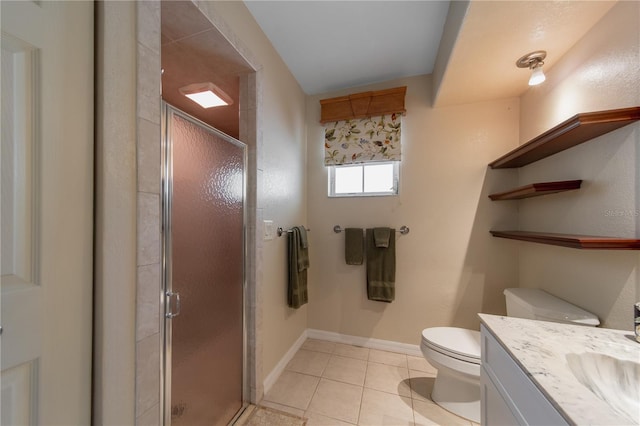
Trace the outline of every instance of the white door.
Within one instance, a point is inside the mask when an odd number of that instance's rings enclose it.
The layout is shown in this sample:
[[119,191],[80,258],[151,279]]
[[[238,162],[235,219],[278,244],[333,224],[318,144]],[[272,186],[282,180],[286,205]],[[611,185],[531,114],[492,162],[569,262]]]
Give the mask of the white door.
[[1,257],[1,414],[2,425],[39,424],[90,425],[91,407],[93,212],[93,2],[15,1],[1,0],[0,5],[2,61],[1,66],[1,165],[2,189],[0,206],[2,231]]

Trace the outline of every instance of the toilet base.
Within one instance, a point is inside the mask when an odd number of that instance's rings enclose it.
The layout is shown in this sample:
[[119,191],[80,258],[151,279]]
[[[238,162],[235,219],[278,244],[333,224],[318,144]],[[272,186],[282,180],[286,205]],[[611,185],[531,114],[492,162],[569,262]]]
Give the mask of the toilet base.
[[465,379],[453,374],[446,368],[440,368],[438,372],[431,397],[434,402],[446,410],[476,423],[480,423],[481,412],[480,403],[480,385],[479,381]]

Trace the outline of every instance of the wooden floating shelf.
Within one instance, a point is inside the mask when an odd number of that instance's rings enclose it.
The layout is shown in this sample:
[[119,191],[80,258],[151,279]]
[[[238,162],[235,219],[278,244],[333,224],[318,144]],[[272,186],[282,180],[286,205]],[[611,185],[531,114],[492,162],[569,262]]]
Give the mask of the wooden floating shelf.
[[640,239],[629,239],[609,237],[575,235],[518,231],[490,231],[493,236],[497,237],[537,243],[580,249],[592,249],[601,250],[605,249],[612,250],[640,250]]
[[507,191],[488,195],[490,199],[495,201],[506,200],[512,200],[528,198],[550,194],[567,191],[579,189],[583,180],[572,180],[570,181],[563,181],[551,182],[535,183],[520,187]]
[[547,157],[632,123],[640,119],[640,107],[629,108],[578,114],[565,121],[537,137],[522,145],[489,164],[490,168],[515,168],[523,166]]

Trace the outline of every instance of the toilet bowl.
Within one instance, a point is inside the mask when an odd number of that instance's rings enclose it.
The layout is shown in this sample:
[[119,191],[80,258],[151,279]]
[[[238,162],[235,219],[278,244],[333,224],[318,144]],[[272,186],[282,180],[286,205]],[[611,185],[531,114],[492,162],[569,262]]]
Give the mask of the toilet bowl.
[[[455,414],[480,424],[480,385],[481,353],[480,332],[454,327],[434,327],[422,330],[421,350],[426,360],[438,370],[431,397],[435,403]],[[593,314],[541,290],[526,288],[514,288],[504,290],[508,316],[591,326],[599,325],[598,318]]]
[[478,423],[480,422],[480,370],[481,364],[480,335],[478,331],[452,327],[435,327],[422,330],[421,351],[430,364],[439,371],[432,391],[431,398],[434,402],[453,413]]

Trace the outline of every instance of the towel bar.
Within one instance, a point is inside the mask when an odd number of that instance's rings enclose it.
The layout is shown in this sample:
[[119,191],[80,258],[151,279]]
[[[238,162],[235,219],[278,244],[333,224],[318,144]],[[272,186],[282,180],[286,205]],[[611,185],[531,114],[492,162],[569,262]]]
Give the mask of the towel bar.
[[[402,225],[399,230],[395,231],[404,235],[408,234],[410,231],[409,227]],[[333,231],[336,233],[340,233],[344,230],[339,226],[341,225],[336,225],[333,227]]]
[[[277,234],[279,237],[283,235],[285,233],[289,233],[293,232],[292,229],[285,230],[281,227],[278,227],[277,230]],[[305,227],[305,229],[308,233],[311,230]]]

